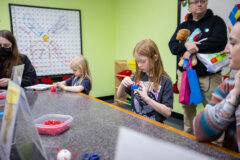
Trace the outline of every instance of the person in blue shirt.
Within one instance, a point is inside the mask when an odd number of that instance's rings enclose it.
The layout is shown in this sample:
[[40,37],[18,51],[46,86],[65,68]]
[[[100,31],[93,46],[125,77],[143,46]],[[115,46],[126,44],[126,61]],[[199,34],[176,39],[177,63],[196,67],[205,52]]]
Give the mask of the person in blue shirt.
[[88,61],[81,55],[77,55],[71,60],[70,64],[70,68],[71,68],[73,72],[73,76],[66,80],[61,82],[56,83],[56,87],[60,88],[67,91],[76,92],[80,92],[84,93],[88,95],[91,89],[92,83],[91,76],[89,68]]

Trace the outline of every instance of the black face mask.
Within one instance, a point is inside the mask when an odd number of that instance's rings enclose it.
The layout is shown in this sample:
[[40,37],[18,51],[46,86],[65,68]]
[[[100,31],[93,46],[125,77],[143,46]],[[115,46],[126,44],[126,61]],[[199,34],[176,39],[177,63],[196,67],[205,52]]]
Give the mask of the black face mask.
[[0,57],[8,57],[12,56],[12,53],[11,48],[6,48],[0,47]]

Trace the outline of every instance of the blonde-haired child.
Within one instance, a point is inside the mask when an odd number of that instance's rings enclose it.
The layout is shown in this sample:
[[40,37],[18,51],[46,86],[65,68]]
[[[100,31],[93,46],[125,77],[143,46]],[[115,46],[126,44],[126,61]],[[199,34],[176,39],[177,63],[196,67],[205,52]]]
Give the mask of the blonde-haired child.
[[77,55],[71,60],[70,64],[70,68],[71,68],[73,72],[73,76],[66,80],[61,82],[56,83],[56,87],[60,88],[67,91],[76,92],[80,92],[84,93],[88,95],[91,89],[92,82],[88,62],[82,55]]
[[[150,39],[146,39],[139,42],[136,46],[133,53],[136,61],[136,74],[132,77],[134,78],[126,77],[123,79],[118,89],[117,95],[119,98],[123,96],[127,93],[131,95],[132,99],[132,103],[133,111],[139,114],[149,118],[157,121],[162,122],[171,115],[171,113],[173,106],[173,91],[172,84],[171,80],[166,72],[165,72],[157,45]],[[131,87],[135,82],[139,82],[139,89],[131,89]]]

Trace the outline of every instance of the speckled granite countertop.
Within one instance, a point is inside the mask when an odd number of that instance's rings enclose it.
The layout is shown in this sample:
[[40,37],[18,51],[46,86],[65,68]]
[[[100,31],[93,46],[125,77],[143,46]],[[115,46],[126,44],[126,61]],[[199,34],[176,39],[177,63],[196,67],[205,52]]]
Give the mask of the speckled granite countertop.
[[46,114],[52,113],[70,115],[75,119],[72,122],[70,129],[57,136],[40,135],[41,139],[49,160],[56,158],[57,152],[55,147],[63,148],[67,148],[69,144],[72,144],[71,153],[78,152],[78,155],[74,156],[73,159],[80,159],[85,152],[94,153],[99,153],[102,160],[110,160],[114,159],[116,144],[117,144],[118,130],[121,125],[141,133],[188,148],[212,157],[215,159],[237,159],[230,155],[204,144],[195,141],[189,138],[176,133],[135,116],[124,112],[105,104],[99,102],[82,95],[63,91],[51,92],[49,90],[38,92],[30,91],[26,91],[26,93],[34,119]]

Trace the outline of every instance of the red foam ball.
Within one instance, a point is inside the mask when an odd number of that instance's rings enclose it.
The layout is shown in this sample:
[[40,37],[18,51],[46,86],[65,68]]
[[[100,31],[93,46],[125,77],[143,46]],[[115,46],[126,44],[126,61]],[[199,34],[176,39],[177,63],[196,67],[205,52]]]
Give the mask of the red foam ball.
[[52,92],[56,92],[56,88],[57,87],[53,86],[51,87],[50,88],[51,93]]

